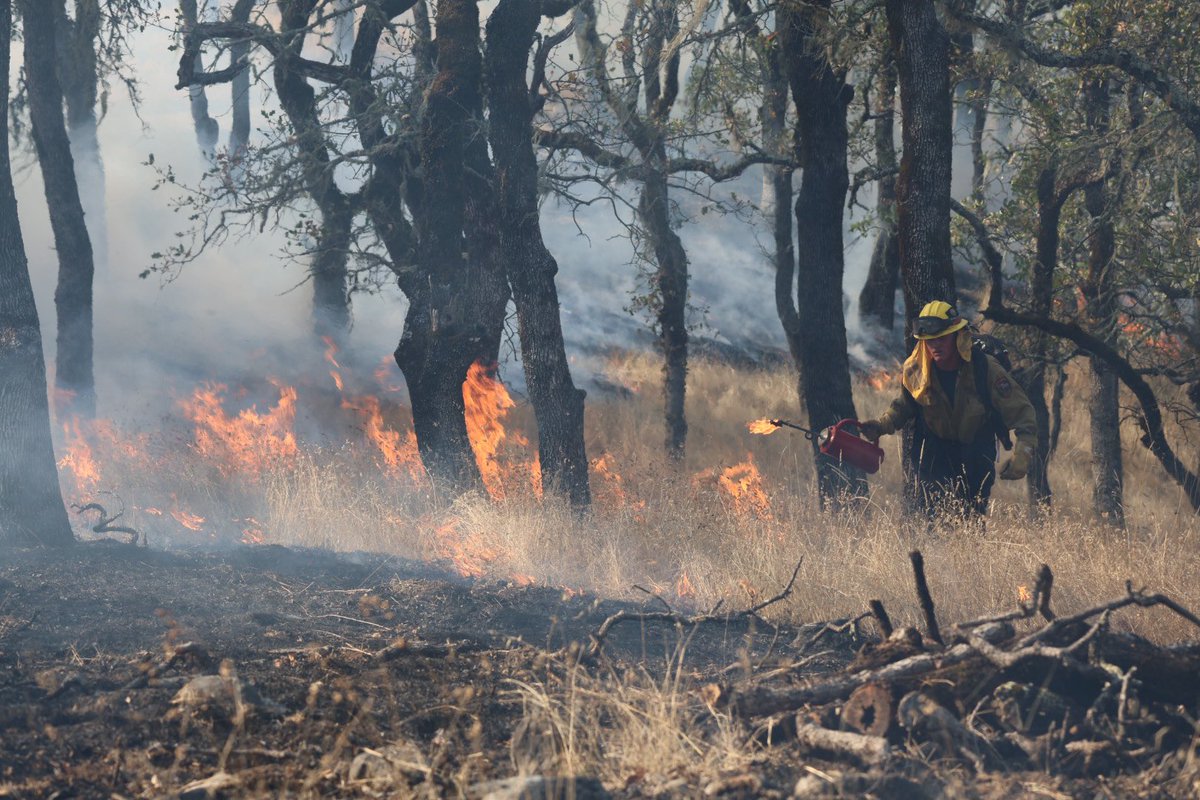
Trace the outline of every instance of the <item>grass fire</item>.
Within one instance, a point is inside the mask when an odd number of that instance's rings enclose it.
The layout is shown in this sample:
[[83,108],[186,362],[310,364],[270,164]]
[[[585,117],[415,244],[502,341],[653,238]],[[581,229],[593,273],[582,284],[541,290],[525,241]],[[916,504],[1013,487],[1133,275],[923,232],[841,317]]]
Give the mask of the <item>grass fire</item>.
[[421,0],[0,0],[0,470],[0,798],[419,798],[423,799],[1200,797],[1200,147],[1200,3],[853,1],[849,2]]

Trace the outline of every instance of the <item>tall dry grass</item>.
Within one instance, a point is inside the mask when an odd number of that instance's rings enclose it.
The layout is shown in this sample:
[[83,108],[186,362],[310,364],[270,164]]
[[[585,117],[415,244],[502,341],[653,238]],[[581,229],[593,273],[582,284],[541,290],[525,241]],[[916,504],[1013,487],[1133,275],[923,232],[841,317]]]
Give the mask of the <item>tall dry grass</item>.
[[[590,397],[586,427],[595,501],[591,514],[578,515],[555,500],[535,498],[529,468],[533,446],[508,443],[500,451],[505,499],[499,502],[481,494],[449,500],[405,474],[389,473],[353,428],[343,431],[348,443],[302,448],[298,455],[253,474],[228,474],[201,458],[179,430],[158,444],[153,470],[117,459],[104,478],[128,512],[122,520],[148,532],[152,544],[172,546],[238,540],[397,554],[472,576],[533,581],[615,597],[643,597],[632,586],[652,587],[678,602],[704,608],[724,599],[726,608],[742,607],[774,593],[802,560],[794,597],[770,610],[776,616],[804,622],[854,614],[879,597],[898,620],[916,620],[908,552],[920,548],[941,615],[949,622],[1009,607],[1042,562],[1055,569],[1055,603],[1063,612],[1121,594],[1126,580],[1168,593],[1192,608],[1200,605],[1200,526],[1179,491],[1138,443],[1131,422],[1126,433],[1127,530],[1114,530],[1092,519],[1086,412],[1076,386],[1087,378],[1074,375],[1065,408],[1061,444],[1051,472],[1056,502],[1050,515],[1032,521],[1026,513],[1023,483],[999,483],[987,523],[969,526],[909,524],[899,509],[899,439],[885,439],[887,458],[866,502],[840,514],[822,513],[814,501],[811,447],[802,436],[784,430],[767,437],[749,434],[745,423],[757,417],[797,417],[796,378],[789,370],[751,370],[700,361],[692,365],[688,389],[689,440],[683,465],[669,466],[663,457],[659,362],[649,355],[613,355],[607,380],[627,388],[624,396]],[[722,471],[747,461],[758,469],[766,502],[738,501],[721,484]],[[1196,634],[1170,616],[1144,612],[1124,619],[1150,635],[1172,638]],[[861,383],[854,388],[860,416],[876,416],[890,400],[893,388],[879,391]],[[207,520],[201,531],[184,530],[162,511],[171,503]],[[511,432],[534,431],[530,409],[520,403],[505,422]]]

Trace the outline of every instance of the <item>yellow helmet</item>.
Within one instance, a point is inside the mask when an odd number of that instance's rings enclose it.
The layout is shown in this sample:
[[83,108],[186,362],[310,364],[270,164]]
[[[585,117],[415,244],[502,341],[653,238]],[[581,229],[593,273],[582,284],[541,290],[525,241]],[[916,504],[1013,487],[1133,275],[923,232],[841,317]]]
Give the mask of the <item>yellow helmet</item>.
[[967,325],[967,321],[960,316],[956,308],[948,302],[936,300],[926,304],[922,309],[914,325],[914,334],[916,339],[923,340],[938,338],[960,330]]

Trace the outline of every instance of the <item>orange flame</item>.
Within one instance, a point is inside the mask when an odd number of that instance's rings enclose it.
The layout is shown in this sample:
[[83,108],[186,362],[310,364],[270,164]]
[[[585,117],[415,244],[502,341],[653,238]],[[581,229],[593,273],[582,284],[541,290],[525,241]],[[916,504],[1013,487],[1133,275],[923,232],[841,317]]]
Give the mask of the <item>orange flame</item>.
[[771,518],[769,498],[764,489],[761,475],[753,461],[752,455],[748,453],[746,461],[724,469],[718,479],[720,485],[733,500],[735,509],[739,515],[751,515],[764,520]]
[[1017,588],[1018,602],[1022,604],[1027,604],[1032,601],[1032,596],[1027,586],[1025,585],[1019,585]]
[[892,384],[896,377],[897,373],[887,369],[879,369],[865,377],[867,384],[877,391],[882,391],[888,388]]
[[324,355],[326,361],[334,367],[329,373],[335,384],[339,392],[344,392],[344,383],[341,374],[341,367],[336,358],[339,348],[335,341],[329,336],[322,336],[322,341],[326,344],[326,349]]
[[291,460],[299,453],[293,427],[296,410],[297,391],[291,386],[277,386],[280,392],[280,402],[266,413],[260,413],[253,407],[241,411],[235,416],[229,416],[223,406],[223,395],[228,389],[222,384],[208,384],[197,389],[190,400],[181,403],[186,415],[195,425],[195,447],[198,452],[213,459],[223,474],[238,472],[257,474],[273,463]]
[[94,492],[100,482],[100,471],[90,443],[85,434],[78,418],[72,418],[70,422],[63,424],[65,454],[58,460],[57,465],[60,470],[69,470],[73,484],[73,494],[80,496]]
[[182,526],[193,531],[201,531],[206,520],[202,517],[183,510],[173,510],[170,515]]
[[456,571],[463,577],[483,577],[489,564],[500,558],[500,551],[462,530],[460,520],[451,518],[435,530],[435,551],[438,557],[446,559],[453,563]]
[[686,570],[681,570],[675,585],[675,593],[679,598],[694,597],[696,594],[696,590],[690,579]]
[[770,435],[780,428],[778,424],[775,420],[765,418],[747,422],[747,428],[751,433],[761,435]]
[[[463,385],[466,423],[468,434],[485,487],[493,499],[501,499],[505,496],[501,466],[497,456],[502,444],[510,437],[504,426],[504,421],[515,404],[504,385],[494,377],[495,364],[487,364],[480,360],[471,365]],[[513,434],[510,439],[515,445],[526,446],[528,441],[518,434]]]
[[382,415],[380,399],[373,396],[343,399],[342,407],[359,413],[363,420],[363,430],[368,440],[377,448],[387,470],[393,474],[404,472],[415,482],[425,481],[426,475],[419,455],[415,433],[411,429],[402,440],[400,432],[386,426]]

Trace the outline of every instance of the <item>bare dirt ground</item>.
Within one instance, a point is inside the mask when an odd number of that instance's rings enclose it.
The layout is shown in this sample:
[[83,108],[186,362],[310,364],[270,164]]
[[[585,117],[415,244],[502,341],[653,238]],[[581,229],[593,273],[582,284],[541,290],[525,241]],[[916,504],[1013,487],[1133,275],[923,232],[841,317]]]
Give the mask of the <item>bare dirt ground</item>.
[[[832,633],[820,625],[775,629],[744,619],[683,632],[671,624],[619,624],[606,639],[603,655],[585,658],[591,634],[616,611],[654,609],[661,601],[634,606],[553,588],[464,581],[397,558],[343,556],[264,545],[225,552],[167,552],[96,541],[65,551],[5,551],[0,573],[0,797],[156,798],[161,797],[483,797],[490,781],[529,771],[540,750],[571,753],[561,734],[571,726],[544,726],[548,711],[530,716],[530,693],[518,687],[563,687],[590,676],[669,683],[696,731],[714,727],[717,713],[698,699],[709,682],[727,681],[743,666],[804,665],[797,677],[844,667],[863,643],[853,628]],[[715,761],[695,737],[696,761],[656,776],[651,767],[628,768],[630,753],[607,753],[613,767],[595,783],[573,784],[558,796],[790,796],[799,778],[837,779],[839,768],[788,742],[758,747],[759,736],[733,727],[741,758]],[[841,785],[843,796],[1049,797],[1192,796],[1200,782],[1153,786],[1144,775],[1110,774],[1075,780],[1043,772],[971,771],[914,759],[895,782]],[[600,712],[587,725],[619,724]]]

